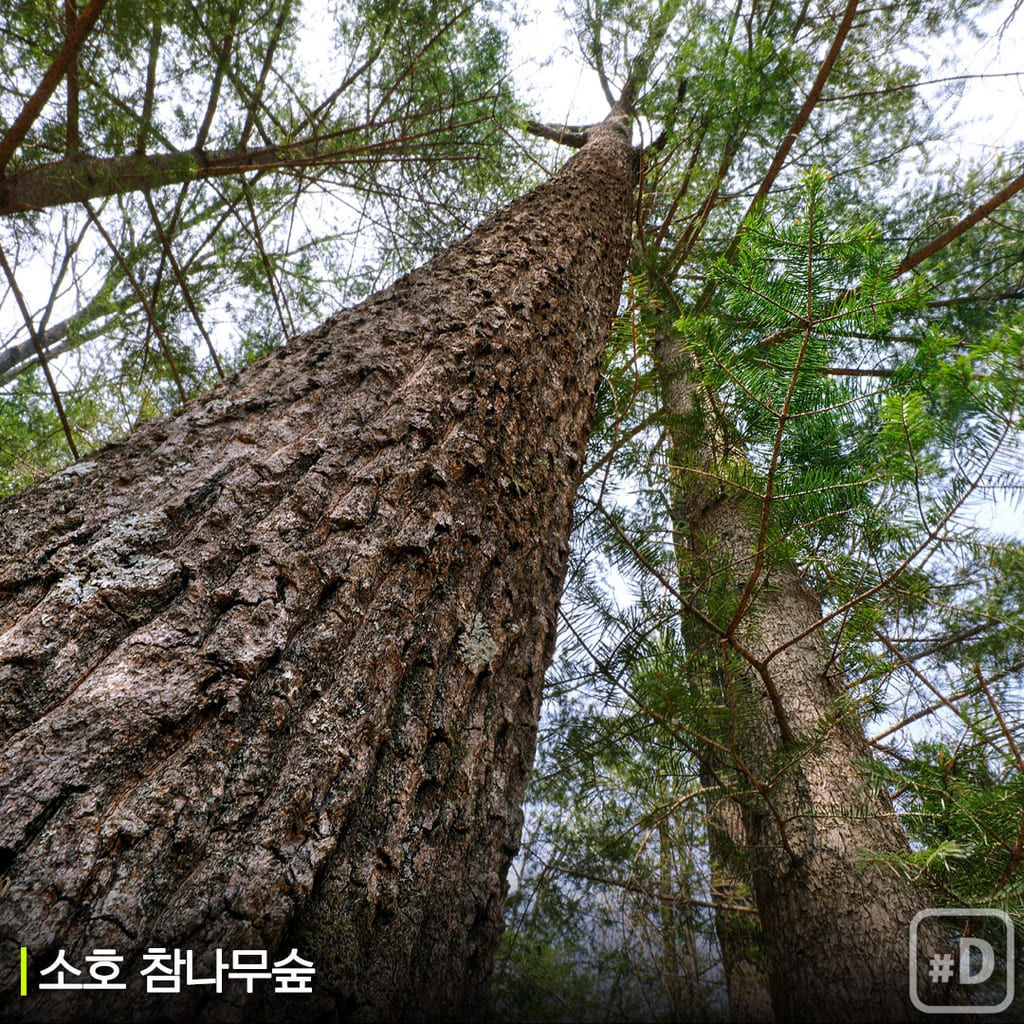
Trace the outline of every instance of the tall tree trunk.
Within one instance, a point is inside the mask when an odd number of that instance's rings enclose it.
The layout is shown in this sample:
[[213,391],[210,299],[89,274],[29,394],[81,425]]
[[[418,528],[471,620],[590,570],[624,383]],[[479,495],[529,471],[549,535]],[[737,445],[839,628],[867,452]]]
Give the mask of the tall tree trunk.
[[[424,267],[232,378],[170,420],[148,422],[128,438],[0,506],[0,661],[2,756],[0,959],[8,1020],[240,1019],[242,1015],[358,1020],[462,1019],[479,1013],[501,924],[506,869],[519,841],[521,798],[533,754],[543,674],[551,654],[574,494],[587,440],[603,342],[617,303],[628,246],[636,165],[626,118],[614,112],[558,174]],[[137,972],[147,947],[190,948],[205,966],[216,949],[266,949],[276,958],[294,948],[316,968],[313,997],[268,994],[243,1008],[244,985],[229,981],[219,1001],[198,986],[156,1001]],[[38,971],[62,949],[76,967],[98,947],[123,955],[126,992],[41,993],[33,973],[28,998],[13,997],[21,945]]]
[[[748,845],[743,807],[730,792],[736,785],[736,766],[724,751],[708,746],[701,753],[700,780],[710,795],[705,801],[712,900],[715,905],[715,930],[725,976],[731,1020],[739,1024],[762,1024],[773,1020],[769,978],[765,965],[764,936],[758,913],[748,913],[742,905],[752,902],[751,879],[744,853]],[[723,458],[725,440],[702,415],[695,401],[690,366],[667,326],[655,336],[655,358],[659,371],[661,396],[672,447],[671,508],[674,546],[681,594],[698,593],[704,581],[702,569],[692,559],[689,509],[700,496],[716,459]],[[709,703],[719,704],[724,700],[722,672],[714,639],[684,607],[680,608],[682,628],[689,652],[688,663]],[[686,467],[699,470],[695,480]]]
[[685,1020],[686,1006],[685,989],[692,993],[696,981],[690,959],[684,964],[683,955],[679,947],[679,913],[672,898],[678,894],[681,878],[675,869],[673,842],[676,838],[668,814],[657,821],[658,850],[657,893],[660,899],[659,908],[661,945],[660,958],[668,1007],[668,1020],[674,1022]]
[[[709,825],[730,842],[719,845],[725,870],[751,879],[763,931],[773,1012],[778,1021],[899,1021],[920,1019],[909,998],[908,939],[911,920],[920,909],[942,905],[941,897],[927,886],[911,884],[892,867],[877,864],[870,856],[900,854],[908,844],[887,796],[868,787],[862,767],[872,756],[855,710],[845,696],[842,675],[820,629],[821,603],[789,562],[758,561],[759,508],[751,508],[749,495],[716,477],[715,466],[744,456],[721,435],[688,378],[685,356],[670,339],[663,339],[657,356],[666,376],[664,394],[672,430],[689,551],[679,557],[696,560],[704,586],[733,597],[733,606],[718,616],[718,632],[706,638],[718,651],[724,703],[730,713],[723,740],[732,758],[730,777],[736,780],[740,798],[712,808]],[[752,578],[757,582],[752,602],[737,617],[738,600]],[[941,1005],[941,996],[921,977],[918,990],[926,1001]],[[743,820],[726,823],[740,809]]]

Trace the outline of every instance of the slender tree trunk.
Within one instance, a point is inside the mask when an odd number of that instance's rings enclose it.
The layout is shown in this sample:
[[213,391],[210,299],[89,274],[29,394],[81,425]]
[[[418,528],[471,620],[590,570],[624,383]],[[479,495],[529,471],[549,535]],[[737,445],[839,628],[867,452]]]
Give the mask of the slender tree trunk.
[[[777,1021],[898,1021],[922,1019],[909,1000],[908,938],[911,919],[920,909],[943,905],[937,892],[906,880],[893,868],[871,860],[872,854],[895,855],[907,850],[907,841],[887,796],[868,787],[862,767],[872,756],[854,707],[846,700],[841,670],[834,660],[819,626],[822,605],[791,563],[769,561],[757,568],[759,507],[751,508],[749,496],[714,476],[715,463],[744,456],[729,447],[696,397],[682,354],[665,339],[658,355],[667,375],[665,394],[681,476],[678,499],[684,506],[688,551],[680,557],[697,560],[703,586],[736,598],[759,571],[755,598],[737,621],[728,609],[718,623],[721,632],[707,639],[718,649],[724,702],[730,717],[724,736],[742,799],[711,810],[711,824],[737,848],[734,856],[723,853],[726,868],[751,879],[763,931],[773,1010]],[[927,1001],[941,1005],[941,997],[928,998],[926,978],[918,988]],[[723,824],[739,808],[743,819]]]
[[658,894],[660,898],[659,911],[661,931],[661,958],[666,993],[668,1001],[668,1019],[673,1022],[685,1020],[684,978],[692,983],[692,973],[688,971],[684,974],[684,967],[678,941],[679,935],[678,911],[672,902],[679,882],[674,866],[673,835],[669,820],[666,816],[657,823],[659,859],[657,881]]
[[[715,929],[725,974],[731,1020],[739,1024],[762,1024],[773,1020],[769,979],[765,965],[764,936],[759,916],[736,907],[753,899],[749,867],[745,855],[748,844],[743,807],[728,791],[736,785],[736,767],[723,751],[709,747],[702,753],[701,784],[714,795],[705,800],[712,897],[715,907]],[[694,400],[694,390],[685,360],[668,328],[656,337],[655,357],[660,370],[662,399],[672,445],[672,502],[673,536],[681,593],[698,592],[705,581],[700,567],[693,562],[688,521],[689,509],[707,481],[700,475],[695,482],[686,471],[687,465],[706,473],[723,453],[724,438],[706,422]],[[690,653],[689,661],[710,703],[719,704],[724,700],[721,669],[714,640],[684,608],[681,609],[682,627]]]
[[[574,492],[583,459],[606,329],[615,311],[628,244],[636,163],[625,118],[615,114],[553,179],[483,223],[470,237],[419,270],[231,379],[172,419],[157,421],[0,507],[0,661],[2,752],[0,955],[7,1020],[287,1019],[404,1020],[473,1019],[482,1006],[504,902],[506,869],[519,841],[522,794],[533,754],[542,680],[552,649]],[[275,960],[293,948],[315,965],[314,996],[267,995],[245,1006],[243,984],[228,981],[221,999],[196,986],[163,998],[146,994],[140,957],[150,947],[191,949],[206,967],[215,950],[267,949]],[[98,947],[123,955],[126,992],[41,993],[38,972],[62,949],[77,968]],[[13,998],[20,946],[31,955],[30,996]]]
[[766,970],[765,939],[759,915],[743,908],[754,900],[749,881],[741,871],[747,846],[741,804],[736,800],[724,795],[709,800],[707,806],[708,848],[711,871],[712,897],[715,904],[715,928],[725,973],[730,1009],[730,1021],[734,1024],[765,1024],[774,1020],[768,974]]

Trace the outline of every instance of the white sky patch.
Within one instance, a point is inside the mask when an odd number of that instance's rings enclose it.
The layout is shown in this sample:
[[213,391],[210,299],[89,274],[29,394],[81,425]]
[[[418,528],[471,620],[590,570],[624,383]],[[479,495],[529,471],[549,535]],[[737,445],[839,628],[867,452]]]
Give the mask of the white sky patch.
[[990,76],[970,83],[955,111],[955,117],[968,127],[969,144],[985,150],[1019,141],[1024,114],[1024,18],[1016,18],[1006,25],[1014,5],[1008,2],[979,21],[986,37],[980,40],[954,32],[955,52],[950,57],[974,74]]
[[582,61],[577,41],[567,18],[549,5],[523,3],[519,10],[525,21],[520,28],[510,31],[512,65],[517,81],[521,85],[520,94],[530,105],[536,118],[549,124],[590,124],[602,120],[608,112],[608,107],[596,73]]

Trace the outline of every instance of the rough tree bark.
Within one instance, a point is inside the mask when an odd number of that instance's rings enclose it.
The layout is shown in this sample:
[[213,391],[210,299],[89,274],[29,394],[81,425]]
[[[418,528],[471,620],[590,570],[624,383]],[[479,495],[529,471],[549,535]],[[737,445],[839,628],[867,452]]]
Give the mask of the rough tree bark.
[[[708,820],[720,870],[750,881],[757,907],[761,930],[774,1020],[781,1021],[885,1022],[929,1019],[915,1009],[909,996],[908,938],[911,919],[921,909],[945,905],[943,896],[926,885],[913,883],[873,858],[907,851],[908,842],[887,796],[868,787],[862,766],[873,757],[856,713],[846,698],[843,677],[821,630],[821,603],[791,562],[757,561],[760,507],[751,507],[749,495],[718,480],[716,467],[745,455],[722,437],[687,373],[687,358],[673,339],[664,337],[657,350],[674,449],[680,529],[676,539],[682,562],[694,562],[700,585],[739,597],[753,578],[756,588],[751,603],[737,619],[729,612],[714,631],[705,629],[704,644],[713,649],[729,722],[720,739],[731,760],[723,780],[736,782],[737,792],[712,802]],[[763,982],[755,962],[739,959],[743,977],[730,978],[730,994],[745,1019],[764,1019]],[[943,1005],[940,991],[921,975],[917,989],[926,1002]],[[936,931],[934,948],[944,948]]]
[[[506,869],[519,841],[521,798],[533,752],[543,673],[550,659],[574,493],[584,453],[605,332],[616,308],[628,246],[636,165],[627,118],[615,111],[560,172],[421,269],[272,354],[170,419],[146,423],[130,437],[0,506],[0,724],[2,731],[0,963],[7,1020],[237,1019],[255,1016],[358,1020],[463,1019],[479,1012],[501,923]],[[141,952],[152,946],[192,949],[204,963],[215,948],[298,951],[316,966],[313,997],[269,995],[262,1005],[242,1007],[244,986],[230,983],[218,1003],[198,987],[158,1001],[138,978]],[[15,998],[19,946],[28,946],[35,971],[63,948],[73,965],[101,946],[125,956],[126,993],[41,993]]]
[[[743,854],[748,844],[742,805],[728,792],[736,783],[736,767],[726,750],[708,746],[702,751],[700,771],[702,786],[711,794],[705,802],[712,899],[715,905],[715,929],[725,976],[731,1019],[736,1024],[764,1024],[773,1020],[770,985],[765,966],[764,935],[758,913],[746,911],[753,901],[749,872],[743,870]],[[697,594],[705,581],[701,567],[692,557],[688,512],[708,487],[704,476],[692,479],[687,466],[706,474],[723,454],[721,433],[708,424],[695,404],[690,365],[669,328],[657,331],[654,349],[662,400],[672,447],[671,509],[680,595]],[[724,698],[722,674],[717,650],[700,622],[681,607],[681,627],[689,651],[688,664],[709,703],[720,704]]]

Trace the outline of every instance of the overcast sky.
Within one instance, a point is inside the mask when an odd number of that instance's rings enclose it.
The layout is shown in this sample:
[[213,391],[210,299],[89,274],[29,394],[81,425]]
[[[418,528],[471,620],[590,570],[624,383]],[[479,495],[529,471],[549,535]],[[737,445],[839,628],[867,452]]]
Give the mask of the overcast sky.
[[[1024,125],[1024,12],[999,33],[1012,14],[1016,0],[1007,0],[981,22],[987,36],[980,42],[964,30],[955,31],[931,53],[915,57],[926,69],[928,78],[964,73],[1007,76],[970,83],[961,101],[951,111],[951,135],[955,125],[971,122],[971,130],[960,137],[966,142],[969,137],[974,146],[991,146],[1021,136]],[[583,64],[566,18],[536,0],[523,0],[520,7],[528,22],[513,34],[512,40],[516,77],[540,119],[554,123],[587,123],[600,119],[607,109],[596,75]]]

